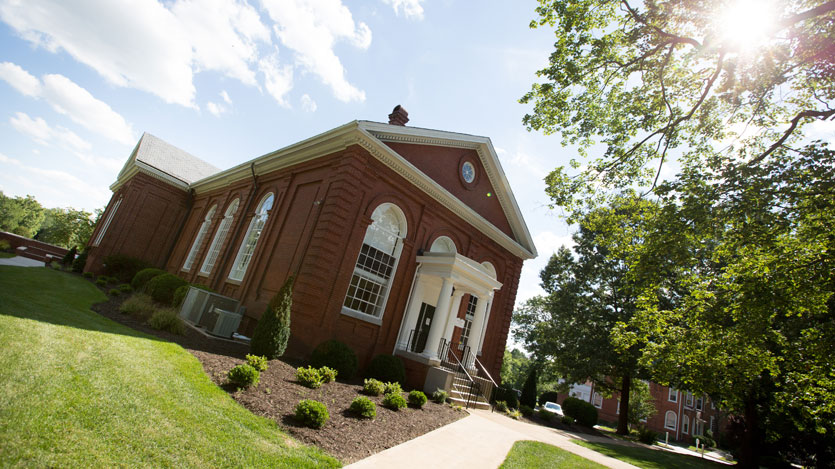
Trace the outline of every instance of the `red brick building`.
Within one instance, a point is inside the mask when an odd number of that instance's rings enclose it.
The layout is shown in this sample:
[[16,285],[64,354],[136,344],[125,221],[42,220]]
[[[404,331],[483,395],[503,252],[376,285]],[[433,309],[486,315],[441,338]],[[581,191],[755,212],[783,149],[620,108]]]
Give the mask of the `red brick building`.
[[268,303],[291,273],[296,276],[289,353],[305,357],[319,342],[336,337],[357,351],[362,367],[376,354],[397,354],[405,360],[410,385],[422,387],[429,368],[437,364],[440,345],[451,341],[468,345],[488,372],[498,378],[523,261],[536,256],[536,250],[489,138],[405,126],[406,114],[398,105],[387,124],[358,120],[222,171],[150,135],[143,135],[111,189],[114,194],[92,237],[87,269],[96,272],[108,254],[119,253],[138,257],[239,301],[247,308],[238,332],[249,336]]

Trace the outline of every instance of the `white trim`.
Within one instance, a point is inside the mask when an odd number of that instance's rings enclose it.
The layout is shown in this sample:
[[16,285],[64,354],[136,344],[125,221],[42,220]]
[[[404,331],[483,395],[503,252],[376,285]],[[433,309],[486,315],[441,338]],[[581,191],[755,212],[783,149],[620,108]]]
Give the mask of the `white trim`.
[[[668,410],[665,414],[664,421],[664,428],[667,429],[675,431],[677,429],[678,421],[677,414],[673,411],[672,410]],[[673,422],[672,426],[669,426],[668,423],[669,418],[668,418],[671,414],[673,418]]]
[[215,204],[207,212],[190,249],[186,259],[181,270],[186,271],[190,271],[193,266],[197,256],[199,249],[210,230],[213,217],[217,208],[217,204]]
[[[250,220],[249,226],[239,248],[231,269],[227,277],[229,280],[242,282],[247,272],[255,257],[258,245],[268,222],[270,213],[275,203],[275,195],[272,191],[263,196]],[[252,245],[252,251],[245,265],[239,265],[243,263],[242,256],[247,249],[252,232],[259,220],[263,215],[263,225],[259,228],[258,237],[254,241]],[[272,200],[269,208],[264,209],[264,206],[268,199]],[[263,208],[263,214],[261,213]]]
[[122,201],[122,196],[116,202],[108,214],[101,228],[98,233],[94,242],[91,246],[95,247],[99,246],[105,234],[109,227],[112,220]]

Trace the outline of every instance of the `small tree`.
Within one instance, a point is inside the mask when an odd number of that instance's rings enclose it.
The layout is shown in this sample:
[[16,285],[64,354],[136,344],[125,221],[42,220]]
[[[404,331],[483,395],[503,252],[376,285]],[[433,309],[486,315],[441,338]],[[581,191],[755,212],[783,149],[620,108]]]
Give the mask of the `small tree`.
[[532,366],[530,370],[526,381],[523,387],[520,402],[523,405],[533,408],[536,406],[536,399],[537,393],[536,389],[537,381],[537,376],[536,367]]
[[76,257],[77,251],[77,250],[76,246],[73,246],[62,259],[61,263],[65,266],[71,266]]
[[269,359],[274,359],[282,356],[286,348],[290,335],[290,329],[292,301],[292,289],[295,277],[291,275],[276,295],[271,300],[266,311],[256,326],[251,342],[251,350],[253,354],[265,356]]

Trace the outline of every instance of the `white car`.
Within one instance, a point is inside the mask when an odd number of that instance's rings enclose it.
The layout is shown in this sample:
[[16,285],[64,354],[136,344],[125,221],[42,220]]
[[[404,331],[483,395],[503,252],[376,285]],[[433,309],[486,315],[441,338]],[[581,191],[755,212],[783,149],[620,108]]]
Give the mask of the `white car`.
[[546,402],[543,408],[548,411],[556,414],[560,416],[564,416],[563,410],[559,404],[552,402],[548,401],[550,402]]

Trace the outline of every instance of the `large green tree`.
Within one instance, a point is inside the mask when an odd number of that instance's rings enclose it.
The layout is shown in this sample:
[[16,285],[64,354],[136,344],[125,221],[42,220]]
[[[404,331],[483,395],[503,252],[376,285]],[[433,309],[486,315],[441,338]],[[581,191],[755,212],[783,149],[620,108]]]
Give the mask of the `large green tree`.
[[513,389],[521,389],[528,374],[528,371],[531,366],[532,362],[521,350],[515,348],[511,350],[505,350],[500,375],[502,385]]
[[45,216],[36,234],[36,239],[49,243],[68,248],[85,246],[89,240],[95,225],[91,213],[81,210],[70,208],[49,208],[44,210]]
[[10,232],[22,236],[30,238],[36,233],[44,218],[44,212],[43,208],[32,195],[28,195],[25,197],[9,197],[0,192],[0,230]]

